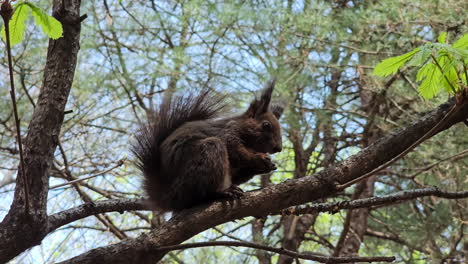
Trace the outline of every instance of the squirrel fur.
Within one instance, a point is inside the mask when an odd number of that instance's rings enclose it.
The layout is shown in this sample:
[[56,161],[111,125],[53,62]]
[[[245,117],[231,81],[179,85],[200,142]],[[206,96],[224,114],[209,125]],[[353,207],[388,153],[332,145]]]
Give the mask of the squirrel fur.
[[258,99],[254,99],[244,113],[231,117],[220,117],[226,112],[224,96],[215,95],[212,91],[206,90],[196,95],[173,97],[169,100],[165,99],[149,118],[148,123],[142,126],[131,149],[136,156],[138,168],[143,172],[144,178],[143,186],[153,208],[164,211],[177,211],[219,199],[236,199],[243,195],[238,185],[251,179],[254,175],[268,173],[277,168],[268,155],[282,150],[281,128],[278,121],[283,111],[282,106],[270,106],[271,97],[274,87],[274,80],[267,85]]

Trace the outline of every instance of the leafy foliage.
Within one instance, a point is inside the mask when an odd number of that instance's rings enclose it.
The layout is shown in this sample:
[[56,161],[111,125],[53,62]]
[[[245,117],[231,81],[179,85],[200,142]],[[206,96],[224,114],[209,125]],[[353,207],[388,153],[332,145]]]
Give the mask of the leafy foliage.
[[[29,11],[30,11],[27,5],[21,4],[15,8],[15,11],[11,19],[9,24],[10,34],[10,42],[12,46],[17,44],[21,42],[24,36],[24,32],[26,27],[25,22],[28,16]],[[5,29],[4,25],[1,30],[1,35],[4,41],[5,39],[6,41]]]
[[376,66],[374,70],[374,74],[381,76],[386,76],[397,73],[397,72],[404,64],[415,56],[420,50],[420,48],[416,48],[416,49],[412,51],[402,55],[396,57],[392,57],[384,60]]
[[[468,24],[459,21],[466,16],[459,0],[435,1],[368,1],[352,0],[340,7],[337,1],[120,1],[108,1],[109,11],[101,1],[82,1],[82,12],[91,16],[82,28],[80,59],[66,109],[73,109],[73,114],[66,115],[60,139],[65,154],[57,153],[50,185],[62,183],[64,179],[53,175],[65,171],[63,158],[67,158],[70,172],[77,178],[87,177],[103,170],[128,155],[128,146],[139,119],[146,113],[133,102],[140,99],[149,107],[161,99],[163,90],[173,86],[179,92],[188,87],[207,87],[232,96],[232,104],[243,109],[265,78],[274,72],[283,83],[277,95],[282,95],[290,107],[281,121],[285,129],[283,151],[273,157],[281,168],[270,177],[273,184],[292,178],[296,166],[307,160],[306,175],[311,175],[327,166],[326,158],[338,162],[362,148],[362,137],[376,138],[421,117],[419,113],[429,111],[436,104],[422,104],[415,100],[409,82],[399,79],[384,91],[378,78],[369,73],[368,68],[376,59],[383,60],[388,52],[400,55],[434,39],[434,31],[458,27],[448,33],[445,42],[468,43],[468,38],[453,37],[456,32],[468,32]],[[451,201],[444,203],[445,211],[437,204],[441,199],[428,198],[393,206],[371,208],[368,229],[396,240],[366,235],[358,246],[360,256],[395,255],[398,263],[441,263],[444,257],[463,263],[463,238],[457,242],[467,220],[464,201]],[[468,148],[464,129],[451,129],[427,142],[378,179],[374,195],[387,195],[397,191],[435,185],[445,190],[467,190],[468,155],[449,160],[451,153],[459,153]],[[16,260],[22,263],[59,262],[93,248],[114,243],[119,239],[95,217],[88,217],[47,236],[40,246],[34,247]],[[226,238],[219,230],[233,238],[249,241],[258,235],[261,243],[281,247],[288,233],[300,240],[302,233],[296,231],[305,221],[296,217],[290,230],[281,216],[269,216],[259,232],[253,233],[253,224],[258,222],[251,218],[223,224],[194,237],[190,242],[199,242]],[[140,197],[140,179],[130,161],[123,167],[88,181],[82,190],[93,200]],[[329,255],[339,240],[347,212],[333,214],[322,213],[308,229],[298,250]],[[40,41],[42,35],[27,29],[24,38],[29,40],[22,55],[15,58],[15,71],[25,72],[25,83],[33,99],[39,94],[43,73],[40,69],[45,62],[44,53],[47,43]],[[169,255],[161,262],[210,263],[257,263],[253,250],[214,247],[181,251]],[[150,229],[151,212],[127,212],[107,214],[131,238]],[[48,194],[50,212],[58,212],[86,202],[74,188],[53,189]],[[0,150],[3,160],[0,177],[17,170],[18,159],[1,147],[15,147],[11,129],[0,129]],[[25,132],[33,111],[24,88],[18,102]],[[431,58],[431,48],[422,50],[403,64],[416,70]],[[314,137],[319,142],[309,159],[295,154],[294,148],[313,149]],[[245,190],[258,189],[265,177],[258,177],[244,186]],[[11,112],[7,104],[2,104],[0,114],[0,120],[7,120]],[[12,184],[0,188],[3,197],[13,197]],[[0,218],[8,211],[9,203],[1,201]],[[40,0],[32,3],[43,8],[53,1]],[[328,96],[331,92],[330,84],[338,84],[336,95]],[[348,192],[330,201],[340,201],[352,193]],[[112,17],[112,23],[103,22],[104,13]],[[0,88],[0,96],[5,99],[9,91]],[[363,109],[370,109],[376,114],[363,114]],[[277,263],[279,256],[271,256],[271,263]],[[422,170],[432,164],[439,164],[428,170]],[[365,222],[356,217],[351,222]],[[103,191],[95,192],[85,186]]]
[[55,39],[62,37],[63,31],[62,24],[57,20],[53,17],[48,15],[43,11],[39,8],[30,3],[26,2],[26,3],[31,9],[36,22],[36,24],[40,25],[44,33],[50,37],[50,38]]
[[416,76],[418,81],[422,81],[418,90],[424,98],[429,99],[438,94],[443,89],[450,93],[455,93],[461,89],[463,82],[468,83],[466,73],[466,69],[468,61],[468,34],[464,35],[451,46],[445,43],[447,39],[447,32],[442,32],[438,38],[438,43],[432,43],[430,42],[407,53],[399,56],[389,58],[384,60],[375,67],[374,74],[381,76],[387,76],[395,73],[408,62],[408,66],[414,66],[421,67]]
[[[9,24],[10,32],[10,37],[11,45],[13,46],[20,43],[23,39],[24,33],[26,26],[25,22],[31,10],[35,20],[36,24],[40,25],[44,33],[48,36],[53,39],[57,39],[62,37],[63,31],[62,24],[58,20],[53,17],[48,15],[42,10],[33,4],[27,1],[23,1],[14,5],[15,9],[14,13],[11,19]],[[5,32],[5,28],[3,25],[1,33],[3,40],[6,40]]]

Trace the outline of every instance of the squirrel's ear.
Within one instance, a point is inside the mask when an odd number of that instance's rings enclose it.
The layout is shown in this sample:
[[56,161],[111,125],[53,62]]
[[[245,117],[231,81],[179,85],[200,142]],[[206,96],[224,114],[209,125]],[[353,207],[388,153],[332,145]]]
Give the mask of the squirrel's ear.
[[275,115],[275,117],[279,120],[281,116],[282,115],[284,110],[284,106],[283,106],[279,104],[275,104],[270,107],[271,108],[271,112]]
[[249,117],[254,118],[259,115],[267,112],[269,108],[270,103],[272,94],[275,84],[275,78],[268,83],[264,89],[260,98],[261,99],[254,99],[247,110],[244,115],[248,116]]
[[273,80],[269,81],[264,89],[260,99],[261,105],[261,110],[260,108],[261,113],[264,113],[268,111],[272,95],[273,89],[274,89],[276,80],[275,79],[271,79]]

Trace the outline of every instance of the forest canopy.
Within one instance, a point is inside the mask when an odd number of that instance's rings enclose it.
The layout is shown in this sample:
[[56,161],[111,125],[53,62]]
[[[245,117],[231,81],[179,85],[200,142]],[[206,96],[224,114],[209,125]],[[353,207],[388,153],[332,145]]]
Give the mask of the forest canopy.
[[[213,1],[209,0],[119,1],[42,0],[38,1],[2,1],[2,44],[0,96],[5,103],[0,105],[0,263],[280,263],[466,263],[468,252],[466,233],[468,205],[468,126],[468,4],[457,0],[385,0]],[[245,192],[242,198],[231,203],[215,202],[176,213],[164,213],[151,209],[145,201],[141,176],[130,147],[139,128],[168,94],[180,95],[205,90],[226,97],[232,115],[242,113],[270,79],[277,80],[272,100],[286,106],[281,121],[283,150],[271,157],[278,168],[271,173],[256,176],[241,187]]]

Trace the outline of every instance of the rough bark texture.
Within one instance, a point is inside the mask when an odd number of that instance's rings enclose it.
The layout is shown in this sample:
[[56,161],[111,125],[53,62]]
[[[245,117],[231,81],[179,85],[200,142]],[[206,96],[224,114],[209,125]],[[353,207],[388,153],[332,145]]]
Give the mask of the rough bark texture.
[[50,215],[48,219],[48,232],[51,232],[62,226],[75,221],[91,215],[96,215],[101,213],[110,212],[122,212],[130,210],[144,210],[149,208],[149,204],[146,200],[140,199],[130,199],[126,200],[114,199],[110,199],[108,200],[90,203],[86,203],[82,205],[54,214]]
[[[277,211],[281,209],[326,197],[334,194],[334,183],[344,183],[356,178],[365,173],[370,171],[399,154],[438,123],[455,103],[451,100],[408,127],[397,132],[390,134],[374,143],[357,154],[349,158],[341,163],[308,177],[286,181],[280,184],[270,186],[260,190],[246,193],[244,197],[233,204],[217,202],[207,206],[193,208],[177,214],[169,221],[153,231],[144,234],[134,239],[130,239],[111,245],[94,249],[62,263],[153,263],[162,258],[166,252],[160,252],[156,249],[161,246],[178,244],[203,231],[219,224],[249,216],[255,216],[260,217]],[[468,106],[464,105],[438,132],[468,118]]]
[[[21,175],[17,176],[14,199],[9,212],[0,225],[0,263],[6,262],[30,247],[39,244],[47,233],[48,225],[46,210],[49,178],[48,170],[53,159],[53,154],[56,148],[64,115],[64,110],[73,80],[79,46],[80,21],[79,16],[80,0],[55,0],[53,4],[53,16],[63,23],[64,36],[56,40],[50,40],[48,50],[43,83],[32,118],[24,144],[25,173],[29,182],[23,183]],[[30,211],[26,211],[25,206],[24,184],[28,184]]]

